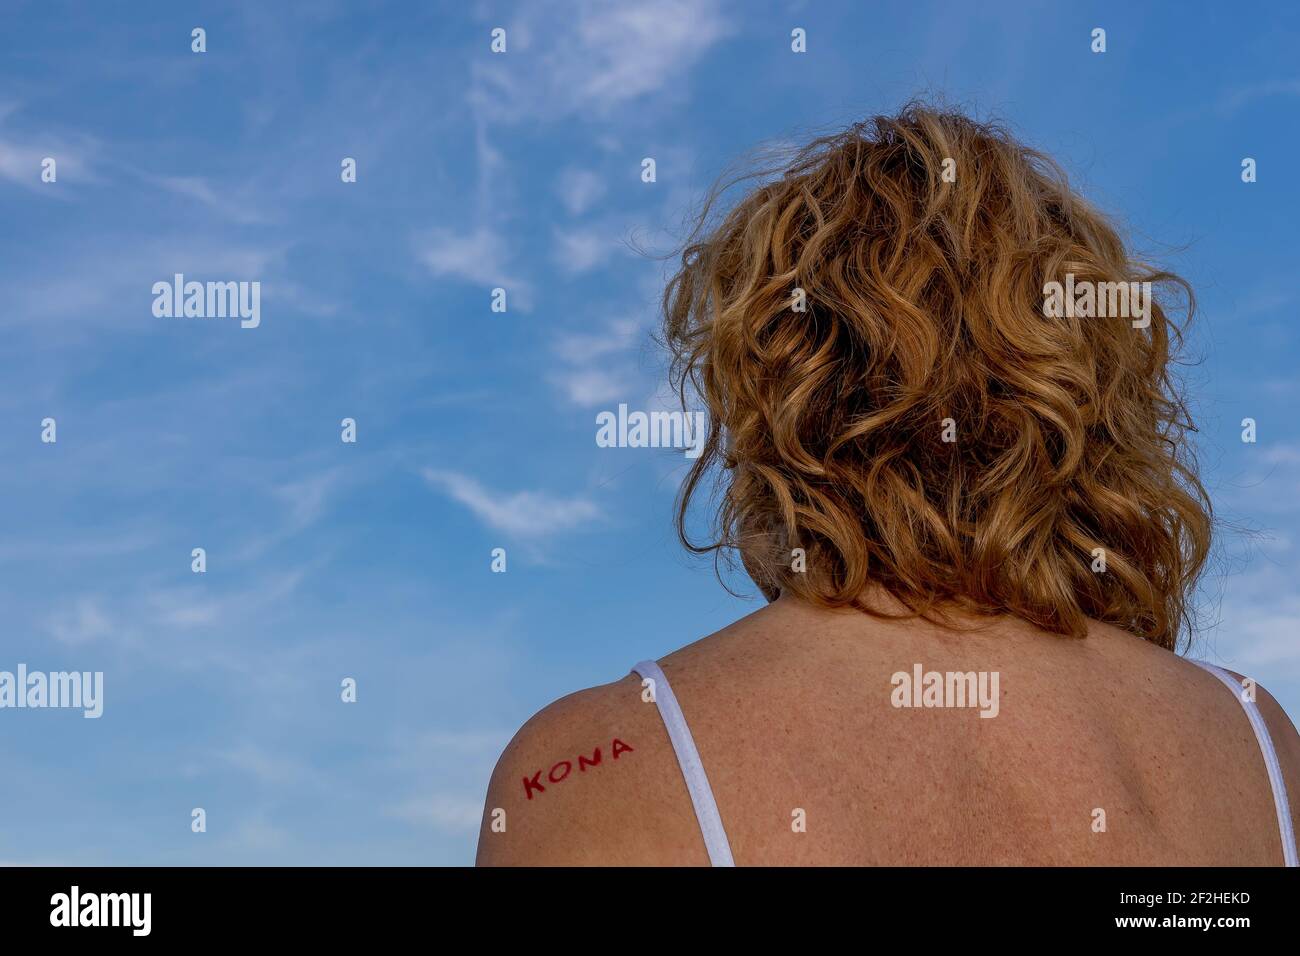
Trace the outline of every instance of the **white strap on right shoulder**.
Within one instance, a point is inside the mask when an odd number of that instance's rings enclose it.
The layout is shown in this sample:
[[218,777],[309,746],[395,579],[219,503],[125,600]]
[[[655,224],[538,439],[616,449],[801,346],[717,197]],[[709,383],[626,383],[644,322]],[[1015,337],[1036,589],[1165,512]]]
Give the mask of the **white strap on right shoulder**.
[[1254,700],[1246,698],[1241,683],[1224,670],[1208,662],[1187,658],[1190,662],[1212,674],[1231,690],[1245,712],[1251,724],[1265,762],[1274,800],[1282,843],[1285,865],[1289,867],[1300,866],[1286,787],[1274,745],[1265,722]]
[[735,867],[727,836],[705,771],[684,716],[666,676],[655,661],[642,661],[632,670],[644,679],[652,680],[654,700],[673,747],[687,787],[712,866]]

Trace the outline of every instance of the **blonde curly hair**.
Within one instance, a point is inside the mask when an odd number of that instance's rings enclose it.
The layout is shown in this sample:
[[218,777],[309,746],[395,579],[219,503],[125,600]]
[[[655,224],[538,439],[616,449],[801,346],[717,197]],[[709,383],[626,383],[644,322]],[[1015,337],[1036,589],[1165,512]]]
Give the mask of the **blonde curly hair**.
[[[730,183],[715,186],[664,294],[664,338],[672,354],[672,377],[684,401],[692,390],[710,413],[708,437],[681,490],[676,519],[681,541],[695,553],[736,554],[769,598],[785,590],[821,606],[874,611],[863,599],[871,585],[880,586],[914,613],[928,617],[953,606],[980,614],[1011,613],[1050,632],[1082,637],[1088,618],[1108,622],[1172,650],[1189,624],[1188,596],[1208,554],[1213,518],[1187,437],[1195,428],[1169,372],[1183,334],[1161,301],[1173,289],[1193,314],[1192,292],[1185,280],[1130,257],[1114,225],[1073,192],[1058,166],[999,127],[918,103],[895,115],[876,117],[810,143],[712,226],[710,213]],[[1045,289],[1071,272],[1077,282],[1149,282],[1158,290],[1145,328],[1121,318],[1051,317],[1044,308]],[[718,478],[718,508],[712,540],[695,544],[686,530],[688,508],[711,472]],[[791,559],[797,547],[807,556],[803,571]]]

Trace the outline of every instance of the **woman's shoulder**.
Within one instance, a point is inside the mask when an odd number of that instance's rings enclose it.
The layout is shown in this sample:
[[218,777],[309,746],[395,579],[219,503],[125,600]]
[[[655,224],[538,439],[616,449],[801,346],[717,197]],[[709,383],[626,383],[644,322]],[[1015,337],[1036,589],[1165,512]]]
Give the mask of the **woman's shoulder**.
[[[478,860],[480,865],[642,864],[708,863],[675,752],[657,708],[653,682],[630,672],[625,678],[569,694],[544,707],[518,730],[499,758],[490,781],[480,833]],[[771,716],[763,686],[781,682],[780,656],[797,637],[785,609],[769,606],[661,658],[658,662],[682,709],[710,774],[724,780],[750,758],[750,750],[733,739],[738,726],[761,727]]]
[[631,674],[619,680],[570,694],[541,709],[518,730],[499,758],[489,783],[478,847],[478,865],[605,865],[673,863],[681,860],[674,842],[694,840],[692,811],[675,770],[675,759],[655,708],[645,703],[641,678]]

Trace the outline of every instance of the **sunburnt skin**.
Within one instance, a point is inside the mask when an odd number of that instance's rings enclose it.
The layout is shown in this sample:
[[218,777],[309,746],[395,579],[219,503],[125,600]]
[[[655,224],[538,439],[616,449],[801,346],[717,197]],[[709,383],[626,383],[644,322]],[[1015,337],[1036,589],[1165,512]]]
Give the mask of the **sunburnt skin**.
[[[569,778],[573,768],[573,761],[563,759],[551,767],[546,779],[552,784],[557,784]],[[543,771],[539,769],[530,777],[523,777],[522,781],[526,798],[531,801],[535,793],[545,793],[545,786],[539,781]],[[585,773],[588,768],[599,766],[602,761],[602,751],[598,745],[589,757],[579,753],[577,761],[579,773]],[[635,751],[633,747],[616,737],[611,742],[611,760],[617,760],[623,753]]]

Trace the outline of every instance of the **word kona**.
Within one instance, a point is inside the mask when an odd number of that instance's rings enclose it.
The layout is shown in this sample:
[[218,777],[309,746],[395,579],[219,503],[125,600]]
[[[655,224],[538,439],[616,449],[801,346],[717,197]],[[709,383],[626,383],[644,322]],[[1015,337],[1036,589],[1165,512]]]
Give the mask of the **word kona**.
[[[557,784],[568,778],[573,769],[573,761],[564,760],[557,763],[550,769],[546,779],[552,784]],[[545,792],[545,786],[539,781],[543,771],[539,770],[530,777],[524,777],[522,781],[527,799],[532,800],[534,791],[540,793]],[[588,768],[600,765],[602,760],[602,750],[598,746],[590,756],[578,755],[576,762],[580,773],[585,773]],[[631,752],[635,749],[616,737],[611,743],[611,759],[617,760],[622,753]]]

